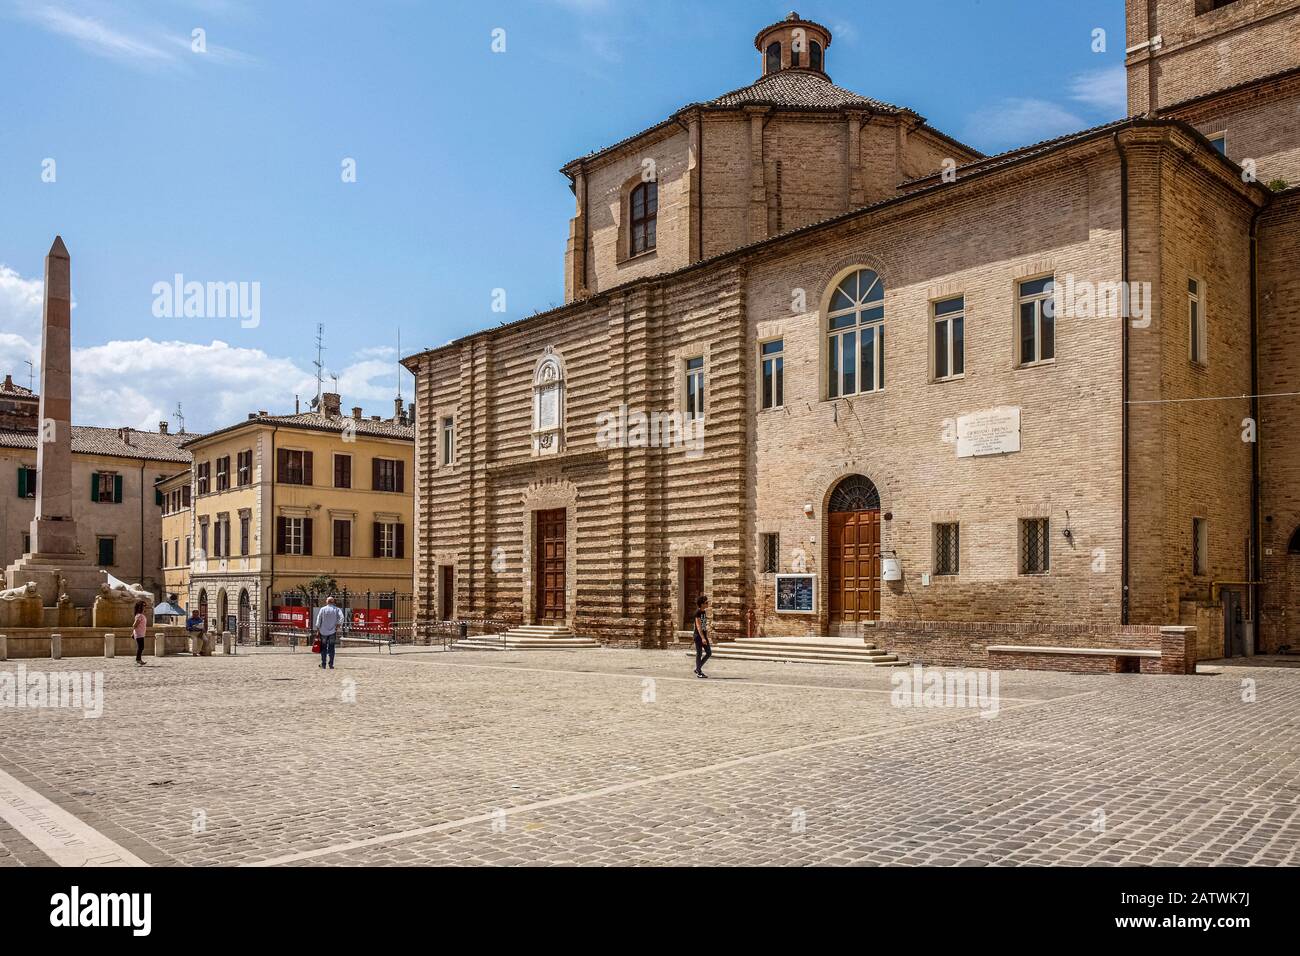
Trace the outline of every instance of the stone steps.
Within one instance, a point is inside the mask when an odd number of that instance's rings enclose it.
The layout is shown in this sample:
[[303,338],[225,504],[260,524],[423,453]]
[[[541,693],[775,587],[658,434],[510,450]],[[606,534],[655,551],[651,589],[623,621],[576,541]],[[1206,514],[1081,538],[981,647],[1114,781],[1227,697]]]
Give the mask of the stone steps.
[[593,639],[576,635],[569,626],[523,625],[501,634],[469,636],[452,644],[454,649],[469,650],[541,650],[599,648],[601,644]]
[[906,666],[907,662],[887,651],[854,638],[830,637],[773,637],[743,638],[731,642],[713,644],[714,659],[749,660],[806,663],[852,664],[876,667]]

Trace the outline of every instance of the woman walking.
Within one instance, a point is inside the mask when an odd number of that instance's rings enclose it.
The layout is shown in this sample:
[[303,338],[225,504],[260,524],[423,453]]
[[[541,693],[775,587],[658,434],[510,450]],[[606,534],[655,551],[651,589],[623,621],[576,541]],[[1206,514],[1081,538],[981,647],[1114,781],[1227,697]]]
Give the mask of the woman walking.
[[136,642],[136,664],[144,667],[143,654],[147,621],[144,611],[145,607],[144,602],[137,602],[135,606],[135,614],[132,629],[132,634]]
[[702,669],[711,656],[711,647],[708,634],[708,597],[702,594],[697,601],[697,609],[694,619],[694,638],[696,657],[695,675],[700,678],[707,678]]

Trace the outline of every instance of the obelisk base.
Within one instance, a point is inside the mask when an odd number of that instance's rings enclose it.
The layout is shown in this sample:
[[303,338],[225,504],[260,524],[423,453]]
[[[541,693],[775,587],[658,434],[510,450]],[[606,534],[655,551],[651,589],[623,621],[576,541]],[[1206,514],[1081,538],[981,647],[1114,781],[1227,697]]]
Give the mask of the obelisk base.
[[85,555],[79,552],[65,553],[27,553],[5,570],[6,588],[19,587],[29,582],[36,583],[44,607],[56,606],[61,595],[66,593],[75,607],[91,608],[105,578],[100,569],[89,563]]

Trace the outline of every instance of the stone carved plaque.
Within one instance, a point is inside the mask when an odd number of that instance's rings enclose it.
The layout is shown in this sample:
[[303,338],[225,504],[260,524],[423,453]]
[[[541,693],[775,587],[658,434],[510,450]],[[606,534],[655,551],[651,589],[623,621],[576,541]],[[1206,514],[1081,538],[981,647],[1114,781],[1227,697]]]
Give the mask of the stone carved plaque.
[[1005,406],[971,413],[957,418],[957,458],[963,458],[1019,452],[1021,448],[1021,430],[1020,407]]

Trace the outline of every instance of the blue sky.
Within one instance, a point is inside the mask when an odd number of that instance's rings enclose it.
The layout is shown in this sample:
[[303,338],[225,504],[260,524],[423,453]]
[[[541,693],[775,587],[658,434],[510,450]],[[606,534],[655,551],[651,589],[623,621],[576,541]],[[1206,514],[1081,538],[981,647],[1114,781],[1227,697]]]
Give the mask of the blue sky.
[[[8,92],[0,143],[0,370],[27,384],[26,358],[38,360],[42,257],[59,232],[74,259],[74,417],[81,423],[152,427],[182,402],[189,430],[216,428],[259,408],[282,412],[314,394],[313,341],[317,322],[325,324],[326,368],[338,376],[345,405],[391,415],[398,329],[405,355],[563,301],[563,248],[574,199],[559,168],[569,160],[647,127],[683,105],[747,84],[760,73],[753,35],[791,10],[791,3],[583,0],[305,2],[85,0],[0,0],[0,84]],[[1123,116],[1123,0],[819,0],[796,9],[834,31],[826,68],[838,85],[916,110],[940,129],[991,153]],[[179,273],[188,281],[259,283],[261,320],[158,317],[153,288]],[[506,315],[490,310],[495,288],[506,289]],[[1106,30],[1106,53],[1093,52],[1093,30]],[[505,30],[505,53],[491,51],[495,29]],[[342,182],[346,159],[355,160],[356,182]],[[203,30],[204,52],[194,51],[194,30]]]

